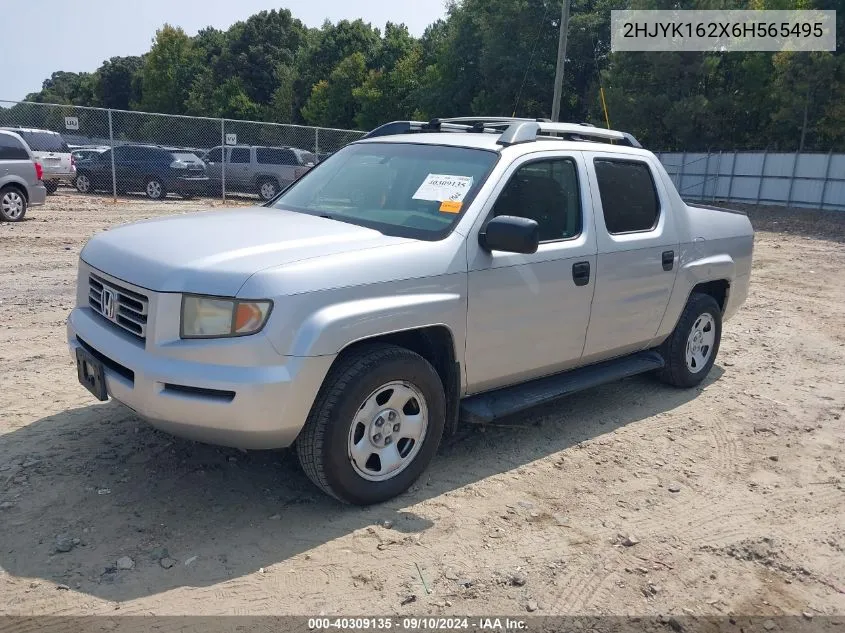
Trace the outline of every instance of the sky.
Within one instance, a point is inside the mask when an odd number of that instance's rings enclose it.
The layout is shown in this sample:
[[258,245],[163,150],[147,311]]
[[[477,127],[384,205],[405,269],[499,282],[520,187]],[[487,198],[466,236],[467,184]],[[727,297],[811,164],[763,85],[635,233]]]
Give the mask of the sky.
[[[287,8],[309,27],[319,27],[324,20],[361,19],[383,30],[385,22],[405,23],[413,35],[420,36],[426,26],[445,15],[445,0],[285,0],[284,4],[258,0],[83,0],[69,3],[58,0],[0,0],[4,23],[9,24],[28,25],[32,28],[4,29],[0,52],[0,100],[21,100],[28,94],[40,90],[42,82],[55,71],[92,72],[110,57],[142,54],[149,49],[156,29],[166,22],[181,27],[190,35],[207,26],[223,29],[262,10]],[[45,4],[55,3],[55,10],[45,10]]]

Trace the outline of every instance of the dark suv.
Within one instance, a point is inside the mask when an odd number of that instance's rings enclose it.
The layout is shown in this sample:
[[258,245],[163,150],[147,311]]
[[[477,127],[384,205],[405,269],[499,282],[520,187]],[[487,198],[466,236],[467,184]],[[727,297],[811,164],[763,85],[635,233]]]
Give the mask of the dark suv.
[[78,162],[75,184],[78,191],[86,193],[98,190],[111,191],[113,186],[112,177],[112,156],[114,164],[117,193],[143,191],[150,199],[163,199],[170,191],[188,199],[208,188],[208,179],[203,161],[193,153],[175,148],[145,145],[124,145],[104,152],[90,159]]

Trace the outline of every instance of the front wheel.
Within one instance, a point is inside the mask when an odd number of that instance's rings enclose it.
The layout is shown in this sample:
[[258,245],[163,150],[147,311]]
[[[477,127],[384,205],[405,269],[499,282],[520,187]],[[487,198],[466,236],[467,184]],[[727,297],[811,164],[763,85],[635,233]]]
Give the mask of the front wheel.
[[299,461],[308,478],[325,492],[346,503],[365,505],[386,501],[406,491],[430,464],[443,434],[446,408],[443,384],[434,368],[421,356],[407,349],[391,345],[375,344],[362,347],[339,359],[326,378],[296,444]]
[[77,190],[81,193],[86,194],[92,191],[93,189],[91,181],[88,175],[83,173],[84,174],[78,174],[76,178],[74,183]]
[[155,200],[159,200],[167,196],[166,190],[162,181],[156,178],[150,178],[146,180],[145,188],[145,192],[148,198]]
[[673,332],[660,348],[666,364],[660,373],[661,380],[674,386],[686,388],[698,385],[708,374],[714,363],[720,345],[722,326],[722,313],[720,307],[714,298],[709,295],[693,292]]

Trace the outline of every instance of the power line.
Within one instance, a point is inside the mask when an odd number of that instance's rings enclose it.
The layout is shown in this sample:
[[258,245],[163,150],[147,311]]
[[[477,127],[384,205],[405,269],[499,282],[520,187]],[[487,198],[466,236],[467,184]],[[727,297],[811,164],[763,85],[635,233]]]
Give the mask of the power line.
[[544,26],[548,11],[548,4],[544,3],[545,5],[544,13],[542,18],[536,35],[534,39],[534,42],[527,67],[519,90],[513,110],[512,116],[515,117],[521,97],[522,92],[528,76],[532,68],[533,61],[540,35]]

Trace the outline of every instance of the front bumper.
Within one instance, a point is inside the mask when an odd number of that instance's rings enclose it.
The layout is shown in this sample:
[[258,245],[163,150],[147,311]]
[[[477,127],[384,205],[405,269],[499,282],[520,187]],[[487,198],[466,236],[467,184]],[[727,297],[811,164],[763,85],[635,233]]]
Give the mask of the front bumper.
[[209,179],[206,177],[180,177],[172,180],[170,186],[171,190],[177,193],[185,193],[198,194],[206,192],[209,187]]
[[[158,354],[152,341],[142,342],[116,327],[87,307],[77,307],[70,314],[67,325],[68,346],[74,360],[77,347],[84,346],[104,361],[107,393],[163,431],[192,440],[245,449],[269,449],[286,447],[293,443],[304,424],[312,404],[334,357],[285,357],[277,355],[278,364],[255,366],[213,364]],[[236,358],[240,345],[248,358],[256,356],[255,345],[273,349],[265,337],[257,336],[226,340],[224,358]],[[221,340],[188,341],[191,355],[202,355],[199,346],[221,346]]]

